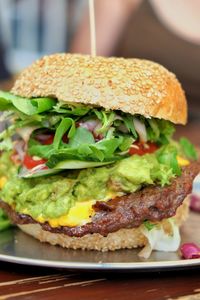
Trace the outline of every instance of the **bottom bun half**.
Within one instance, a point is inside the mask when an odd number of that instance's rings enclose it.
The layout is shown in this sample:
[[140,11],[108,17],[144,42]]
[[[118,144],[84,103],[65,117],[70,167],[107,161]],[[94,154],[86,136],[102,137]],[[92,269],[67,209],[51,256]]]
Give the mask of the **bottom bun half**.
[[[59,245],[64,248],[73,249],[92,250],[105,251],[111,250],[112,251],[119,249],[128,249],[140,247],[145,246],[148,242],[146,237],[142,232],[143,225],[137,228],[127,229],[121,229],[115,232],[109,234],[105,237],[97,233],[92,234],[88,234],[82,237],[70,237],[62,233],[52,233],[48,231],[43,230],[40,224],[28,224],[24,225],[18,225],[19,228],[26,233],[43,242],[47,242],[53,245]],[[186,219],[188,215],[188,201],[186,198],[183,203],[177,210],[176,214],[174,218],[177,225],[180,226]]]

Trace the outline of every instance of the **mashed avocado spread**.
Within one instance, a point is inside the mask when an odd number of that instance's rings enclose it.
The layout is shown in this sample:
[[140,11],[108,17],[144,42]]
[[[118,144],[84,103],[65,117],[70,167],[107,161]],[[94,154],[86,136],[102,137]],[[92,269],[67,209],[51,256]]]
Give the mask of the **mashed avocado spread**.
[[[156,154],[147,154],[142,156],[134,155],[111,165],[102,167],[85,169],[80,171],[72,171],[61,173],[63,175],[55,175],[37,178],[24,179],[17,177],[17,167],[13,167],[8,154],[4,153],[0,159],[0,169],[3,175],[7,174],[8,179],[1,192],[0,196],[5,202],[14,207],[17,212],[29,214],[35,219],[42,218],[45,220],[52,218],[57,218],[61,216],[66,215],[75,204],[92,200],[107,200],[115,196],[120,195],[138,190],[143,186],[155,183],[162,185],[169,183],[169,180],[174,176],[171,167],[158,161]],[[7,167],[4,173],[5,165]]]

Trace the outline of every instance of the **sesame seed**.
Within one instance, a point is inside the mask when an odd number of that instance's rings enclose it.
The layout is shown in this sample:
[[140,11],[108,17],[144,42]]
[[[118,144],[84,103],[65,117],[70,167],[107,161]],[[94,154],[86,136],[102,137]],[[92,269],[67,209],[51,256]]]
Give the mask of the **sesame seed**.
[[[96,57],[92,57],[88,55],[68,54],[63,53],[46,56],[36,62],[21,73],[12,90],[14,94],[24,97],[37,97],[50,95],[68,102],[72,102],[89,104],[101,106],[108,109],[117,109],[134,114],[142,114],[148,117],[166,118],[176,123],[185,123],[186,119],[186,103],[185,96],[180,84],[174,75],[159,64],[150,61],[138,59],[133,59]],[[177,107],[183,107],[182,111],[177,111]],[[171,115],[168,115],[169,110]]]

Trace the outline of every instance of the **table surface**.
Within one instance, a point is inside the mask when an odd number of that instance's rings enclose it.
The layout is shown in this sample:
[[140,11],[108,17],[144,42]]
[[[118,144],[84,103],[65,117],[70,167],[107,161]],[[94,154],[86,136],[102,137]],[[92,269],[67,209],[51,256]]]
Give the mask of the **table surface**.
[[[132,273],[127,274],[123,273],[83,273],[66,271],[55,269],[25,266],[0,262],[0,299],[27,299],[31,300],[38,299],[81,299],[94,300],[103,299],[107,300],[114,299],[120,299],[124,300],[129,299],[141,300],[145,299],[152,300],[165,300],[169,299],[190,300],[200,300],[200,268],[170,272]],[[183,136],[187,136],[194,143],[200,147],[199,131],[200,127],[200,104],[196,104],[191,109],[191,115],[189,123],[186,127],[179,126],[177,129],[176,137]]]
[[[84,300],[96,300],[103,299],[108,300],[121,299],[125,300],[132,299],[141,300],[146,299],[150,300],[173,299],[188,299],[192,300],[196,299],[200,299],[200,274],[198,269],[188,271],[159,273],[133,274],[127,274],[117,273],[113,274],[83,273],[66,272],[42,268],[36,268],[14,265],[6,263],[1,263],[0,270],[0,299],[29,299],[33,300],[38,299],[66,299],[75,300],[79,299]],[[196,298],[193,296],[188,295],[196,295]],[[187,297],[182,297],[187,294]]]

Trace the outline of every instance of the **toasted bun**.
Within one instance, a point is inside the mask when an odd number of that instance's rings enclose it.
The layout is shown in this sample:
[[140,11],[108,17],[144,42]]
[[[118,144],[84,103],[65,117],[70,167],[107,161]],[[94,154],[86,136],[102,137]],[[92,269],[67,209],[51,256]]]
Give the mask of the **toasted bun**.
[[[140,247],[145,246],[147,242],[146,238],[142,232],[142,226],[137,228],[129,229],[121,229],[116,232],[108,234],[108,236],[104,237],[99,234],[88,234],[80,238],[76,237],[70,237],[63,234],[53,233],[43,230],[39,224],[28,224],[24,225],[18,225],[21,230],[34,237],[42,242],[47,242],[53,245],[59,245],[65,248],[75,249],[90,250],[106,251],[111,250],[113,251],[119,249],[128,249]],[[184,222],[188,215],[188,202],[186,199],[183,204],[178,208],[175,218],[176,223],[180,226]]]
[[187,107],[185,95],[180,84],[173,73],[170,72],[162,66],[156,63],[147,60],[135,59],[93,57],[85,55],[67,54],[54,54],[43,58],[37,61],[22,72],[12,89],[12,93],[24,97],[41,97],[50,96],[69,103],[81,103],[91,105],[104,107],[105,109],[120,110],[127,113],[138,114],[148,117],[152,117],[169,120],[174,123],[186,124],[187,118]]

